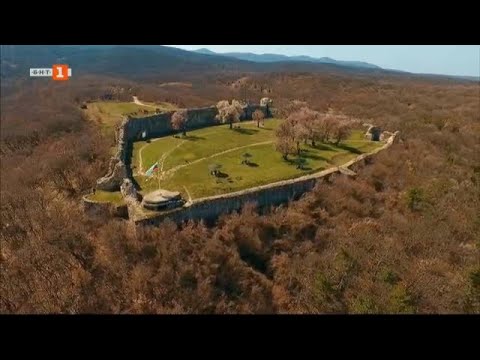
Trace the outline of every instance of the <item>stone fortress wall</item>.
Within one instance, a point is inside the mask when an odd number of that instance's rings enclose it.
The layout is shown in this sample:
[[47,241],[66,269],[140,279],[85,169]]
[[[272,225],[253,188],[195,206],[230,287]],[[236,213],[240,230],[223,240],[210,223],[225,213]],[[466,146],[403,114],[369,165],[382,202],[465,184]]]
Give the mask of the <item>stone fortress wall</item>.
[[[388,148],[393,144],[398,133],[382,132],[380,140],[386,143],[382,146],[369,153],[362,154],[349,162],[339,167],[334,167],[312,174],[293,179],[273,183],[227,194],[198,199],[186,204],[182,207],[160,213],[155,217],[147,219],[137,218],[135,210],[140,204],[131,170],[132,146],[133,142],[146,140],[176,133],[171,127],[170,120],[175,111],[172,111],[140,118],[125,118],[119,126],[117,131],[118,137],[117,154],[111,159],[108,174],[97,181],[97,189],[108,191],[121,191],[128,208],[128,217],[134,224],[149,225],[157,225],[167,219],[177,222],[181,222],[189,220],[213,220],[220,215],[238,211],[248,202],[254,202],[261,208],[278,205],[297,199],[307,192],[313,189],[319,179],[326,178],[335,173],[354,174],[348,167],[366,160],[378,152]],[[189,121],[189,129],[196,129],[211,126],[218,124],[214,117],[218,114],[216,107],[211,107],[187,109]],[[256,109],[262,110],[267,117],[271,116],[268,106],[260,105],[250,105],[245,107],[241,120],[249,120]],[[87,208],[94,214],[95,203],[84,200]],[[370,135],[371,125],[366,135]],[[97,212],[102,211],[100,205]],[[125,192],[125,186],[130,189]]]

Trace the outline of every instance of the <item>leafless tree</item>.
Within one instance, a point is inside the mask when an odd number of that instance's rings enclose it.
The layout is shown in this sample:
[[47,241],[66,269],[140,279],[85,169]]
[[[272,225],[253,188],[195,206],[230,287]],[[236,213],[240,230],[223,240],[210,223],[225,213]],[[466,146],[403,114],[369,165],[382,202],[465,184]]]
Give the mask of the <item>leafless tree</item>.
[[300,145],[301,141],[305,142],[310,139],[314,136],[314,122],[318,113],[306,107],[304,107],[290,114],[286,120],[287,123],[289,123],[293,130],[293,135],[296,146],[297,154],[300,154]]
[[287,117],[291,114],[295,112],[300,110],[301,108],[308,107],[308,106],[307,102],[299,100],[293,100],[288,103],[282,107],[279,111],[279,115],[283,117]]
[[265,117],[263,111],[262,111],[258,109],[254,111],[252,115],[253,120],[257,122],[257,127],[260,127],[260,123],[264,118]]
[[333,128],[333,138],[337,147],[340,143],[340,142],[346,139],[350,136],[354,123],[352,120],[346,117],[342,116],[338,116],[335,120],[336,120],[334,125]]
[[229,123],[231,130],[233,127],[233,123],[240,121],[240,117],[243,112],[243,108],[239,101],[235,100],[232,100],[231,104],[226,100],[222,100],[217,103],[218,114],[216,118],[219,121],[223,123]]
[[184,109],[176,111],[172,116],[171,121],[172,128],[176,130],[180,130],[183,132],[183,136],[186,136],[187,125],[188,121],[187,110]]
[[335,126],[335,117],[329,114],[319,114],[318,118],[317,119],[316,126],[318,137],[318,139],[322,142],[327,142]]
[[294,128],[292,122],[285,121],[281,123],[276,132],[277,137],[276,146],[276,150],[282,153],[283,158],[286,160],[288,159],[288,155],[294,152],[295,148],[295,135]]

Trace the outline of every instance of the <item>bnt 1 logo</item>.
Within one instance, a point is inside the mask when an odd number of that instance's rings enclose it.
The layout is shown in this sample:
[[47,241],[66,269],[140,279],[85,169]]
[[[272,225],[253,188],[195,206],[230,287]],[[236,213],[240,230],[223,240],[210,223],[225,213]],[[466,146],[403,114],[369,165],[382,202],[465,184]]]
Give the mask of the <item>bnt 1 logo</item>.
[[68,65],[64,64],[56,64],[49,68],[30,68],[30,77],[50,77],[56,81],[65,81],[69,79],[72,75],[72,69]]

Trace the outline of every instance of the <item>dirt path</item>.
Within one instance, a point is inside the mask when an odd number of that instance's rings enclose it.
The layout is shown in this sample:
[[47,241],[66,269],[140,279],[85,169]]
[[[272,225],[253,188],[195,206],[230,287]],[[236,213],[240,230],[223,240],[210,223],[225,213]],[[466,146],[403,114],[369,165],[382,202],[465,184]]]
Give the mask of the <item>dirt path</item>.
[[143,170],[142,163],[143,165],[142,153],[143,149],[149,144],[147,143],[142,146],[139,151],[139,161],[138,174],[143,174]]
[[[138,167],[139,169],[138,174],[140,175],[144,175],[142,164],[143,164],[142,153],[145,147],[146,147],[151,144],[149,143],[145,143],[139,150],[139,161],[140,163]],[[163,171],[163,165],[166,158],[166,156],[170,155],[171,152],[176,149],[184,143],[187,141],[185,140],[184,140],[178,144],[167,152],[163,154],[161,160],[162,160],[161,169],[159,170]],[[154,141],[162,140],[162,138],[157,138],[152,140],[150,141],[152,142],[156,142]],[[202,136],[214,133],[215,132],[210,132],[208,133],[202,134]]]
[[178,165],[168,170],[163,174],[165,175],[163,176],[172,175],[177,171],[182,168],[198,163],[204,160],[209,159],[220,156],[224,154],[239,150],[245,148],[256,146],[259,146],[269,144],[275,142],[273,141],[265,141],[263,142],[255,143],[238,147],[233,148],[205,157],[195,160],[186,164]]
[[185,190],[188,196],[188,203],[191,203],[192,202],[192,198],[191,195],[188,190],[184,185],[183,187]]
[[[139,150],[139,170],[138,174],[144,175],[142,164],[143,164],[142,153],[143,149],[147,146],[149,145],[149,143],[145,143]],[[159,140],[160,139],[153,139],[152,142]]]
[[[274,142],[273,140],[256,143],[251,144],[233,148],[216,153],[212,155],[195,160],[186,164],[178,165],[166,171],[163,171],[165,161],[170,154],[179,147],[187,141],[185,139],[178,144],[167,152],[164,153],[160,159],[159,170],[161,175],[160,180],[164,180],[167,176],[171,176],[177,171],[182,168],[198,163],[202,161],[220,156],[224,154],[239,150],[245,148],[264,145],[270,144]],[[143,166],[142,152],[145,147],[149,145],[149,143],[146,143],[140,148],[139,153],[139,171],[135,175],[144,175]],[[162,138],[158,138],[151,141],[156,141]],[[189,194],[187,189],[184,190]]]
[[[166,159],[173,151],[187,141],[184,140],[178,144],[167,152],[163,154],[161,158],[160,171],[162,174],[162,180],[166,176],[170,176],[180,169],[197,163],[202,161],[208,159],[220,156],[227,153],[235,151],[252,146],[259,146],[269,144],[275,141],[266,141],[242,146],[229,149],[206,157],[200,158],[191,162],[187,164],[178,165],[164,172],[163,170],[163,166]],[[140,148],[139,153],[139,161],[140,161],[138,174],[144,175],[142,164],[143,165],[142,152],[145,147],[149,145],[149,142]],[[357,142],[372,142],[369,140],[354,140]],[[156,141],[162,138],[152,139],[152,142]]]
[[[160,165],[159,163],[160,168],[159,171],[163,173],[163,169],[164,163],[169,154],[186,142],[184,139],[183,141],[179,143],[174,147],[168,151],[163,154],[162,155],[160,159]],[[151,144],[152,143],[146,143],[140,148],[139,153],[139,163],[140,161],[139,167],[139,171],[136,175],[144,175],[143,166],[142,167],[143,162],[142,155],[142,150],[147,146]],[[153,140],[152,141],[152,142],[160,140],[162,138],[158,138]]]
[[154,108],[156,107],[154,106],[143,103],[140,101],[139,101],[137,96],[133,96],[133,102],[138,105]]
[[163,166],[166,159],[171,153],[182,145],[187,141],[185,140],[183,140],[175,146],[164,154],[165,156],[163,160],[161,165],[161,169],[160,169],[163,173]]

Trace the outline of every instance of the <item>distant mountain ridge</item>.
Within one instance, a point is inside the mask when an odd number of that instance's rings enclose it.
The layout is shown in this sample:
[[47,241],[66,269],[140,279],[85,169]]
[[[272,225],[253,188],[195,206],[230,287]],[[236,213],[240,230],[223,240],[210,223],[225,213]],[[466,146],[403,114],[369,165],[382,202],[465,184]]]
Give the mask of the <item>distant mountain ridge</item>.
[[347,66],[360,68],[375,69],[383,69],[376,65],[360,61],[343,61],[337,60],[327,57],[316,58],[304,55],[296,56],[289,56],[278,54],[271,54],[267,53],[263,54],[245,53],[239,52],[217,53],[205,48],[201,48],[193,51],[194,52],[207,55],[223,56],[237,58],[237,59],[255,62],[306,62]]
[[7,45],[1,45],[0,74],[2,79],[17,77],[28,78],[28,69],[34,67],[47,67],[57,63],[67,63],[73,69],[76,76],[97,73],[110,76],[118,75],[129,78],[136,78],[160,76],[165,80],[170,76],[172,81],[185,76],[196,76],[207,71],[212,72],[269,72],[273,71],[298,72],[309,72],[326,71],[331,72],[381,74],[385,70],[378,68],[356,67],[328,61],[322,62],[300,61],[293,59],[286,61],[289,57],[281,55],[271,54],[278,61],[253,61],[215,53],[206,49],[202,52],[190,51],[168,46],[152,45]]
[[299,56],[291,57],[275,54],[269,54],[229,53],[243,56],[243,59],[234,56],[216,53],[207,49],[202,49],[195,51],[189,51],[169,46],[153,45],[10,45],[0,45],[0,77],[4,85],[4,79],[29,78],[29,68],[38,67],[50,67],[54,64],[65,63],[72,67],[75,77],[90,74],[99,74],[107,76],[118,76],[135,79],[152,79],[152,77],[161,77],[163,81],[178,81],[186,78],[191,79],[198,76],[202,76],[206,72],[212,73],[265,72],[302,72],[306,73],[327,72],[331,73],[373,76],[400,76],[447,79],[467,81],[479,81],[479,77],[466,77],[430,74],[414,74],[403,71],[381,68],[371,64],[353,61],[339,61],[329,58],[314,59],[308,56]]

